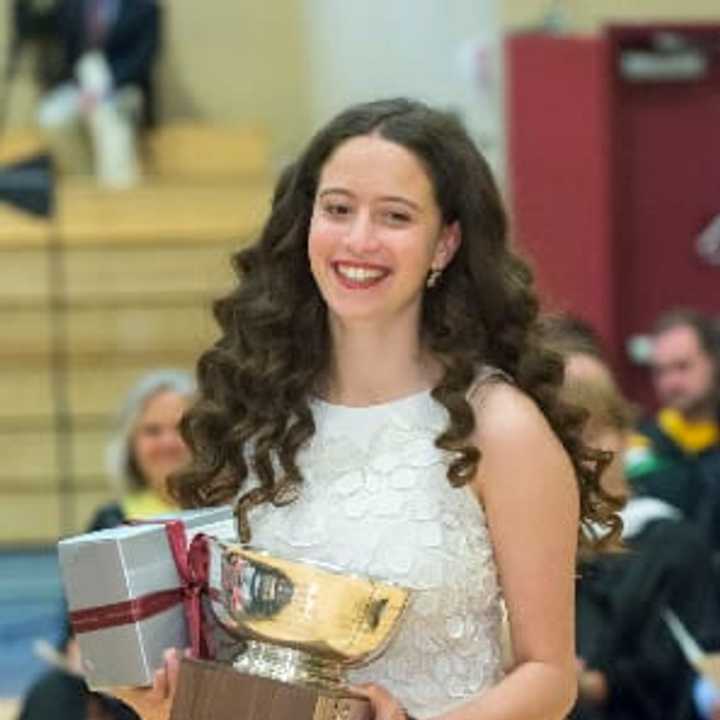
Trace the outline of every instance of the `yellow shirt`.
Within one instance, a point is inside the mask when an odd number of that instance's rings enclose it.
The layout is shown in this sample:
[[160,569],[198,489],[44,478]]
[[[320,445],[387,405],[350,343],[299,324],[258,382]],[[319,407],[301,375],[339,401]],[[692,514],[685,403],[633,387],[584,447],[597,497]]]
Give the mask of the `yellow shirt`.
[[176,512],[178,508],[174,505],[167,502],[150,489],[146,489],[129,494],[121,500],[121,506],[124,514],[127,520],[142,520],[169,513]]
[[689,453],[698,453],[712,446],[720,443],[720,430],[717,422],[712,420],[695,422],[686,420],[678,410],[667,408],[660,411],[658,418],[658,423],[661,429],[682,448]]

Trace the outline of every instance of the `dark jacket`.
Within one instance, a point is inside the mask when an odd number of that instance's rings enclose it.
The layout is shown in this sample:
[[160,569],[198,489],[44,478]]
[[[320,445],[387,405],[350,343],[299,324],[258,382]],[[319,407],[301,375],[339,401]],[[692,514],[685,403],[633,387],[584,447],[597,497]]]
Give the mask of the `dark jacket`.
[[105,695],[91,692],[83,679],[60,669],[53,669],[41,676],[30,689],[25,698],[18,720],[87,720],[91,704],[94,708],[93,717],[99,716],[110,720],[140,720],[138,715],[130,708],[120,701]]
[[124,523],[127,519],[120,503],[116,501],[113,501],[101,506],[95,513],[88,527],[87,532],[89,532],[116,527]]
[[[160,10],[155,0],[120,0],[116,17],[109,27],[99,48],[103,52],[111,71],[115,87],[134,85],[141,89],[146,101],[147,124],[153,124],[154,118],[152,83],[152,73],[154,61],[160,47]],[[90,49],[90,41],[86,25],[85,0],[61,0],[58,11],[58,34],[64,53],[64,80],[74,79],[74,66],[81,56]]]
[[644,460],[638,463],[629,462],[627,469],[628,478],[636,494],[659,498],[679,509],[685,517],[699,529],[715,553],[720,552],[720,443],[711,445],[701,450],[691,450],[683,445],[682,438],[673,438],[664,430],[656,417],[642,423],[638,429],[637,441],[646,445]]
[[710,626],[713,609],[709,603],[713,583],[708,548],[694,528],[685,522],[666,518],[651,521],[635,536],[627,539],[627,552],[600,556],[583,566],[577,588],[577,655],[584,659],[589,669],[600,670],[606,677],[609,689],[609,701],[602,708],[578,705],[573,717],[584,720],[687,720],[692,719],[691,686],[694,675],[665,624],[662,611],[670,607],[691,632],[702,639]]

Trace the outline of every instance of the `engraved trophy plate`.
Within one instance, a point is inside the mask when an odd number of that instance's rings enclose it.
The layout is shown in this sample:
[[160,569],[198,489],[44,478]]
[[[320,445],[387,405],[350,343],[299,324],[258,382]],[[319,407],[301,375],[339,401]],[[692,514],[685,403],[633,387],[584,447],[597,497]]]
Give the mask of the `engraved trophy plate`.
[[[347,691],[346,670],[369,662],[380,655],[388,645],[409,603],[410,590],[388,582],[342,572],[326,566],[278,557],[250,546],[209,538],[209,598],[214,619],[226,633],[239,641],[230,665],[184,661],[180,681],[190,687],[180,692],[173,707],[172,720],[188,720],[199,712],[221,714],[220,705],[227,705],[228,686],[232,686],[237,698],[233,703],[236,718],[296,718],[300,720],[361,720],[369,716],[369,703]],[[208,683],[217,685],[217,692],[207,692]],[[307,708],[301,712],[302,698],[306,700]],[[213,667],[215,675],[209,680]]]

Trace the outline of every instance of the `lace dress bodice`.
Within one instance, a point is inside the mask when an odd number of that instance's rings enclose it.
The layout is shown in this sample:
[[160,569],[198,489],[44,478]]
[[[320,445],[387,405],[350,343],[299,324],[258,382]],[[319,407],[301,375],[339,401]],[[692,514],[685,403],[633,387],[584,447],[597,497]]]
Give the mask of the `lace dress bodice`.
[[350,674],[352,682],[374,682],[386,686],[417,718],[428,718],[444,712],[495,684],[501,677],[501,640],[502,602],[491,542],[483,510],[470,488],[452,489],[447,479],[447,457],[433,442],[448,420],[446,410],[431,398],[429,391],[388,403],[367,407],[347,407],[312,401],[317,433],[298,457],[304,480],[299,500],[281,508],[261,506],[250,514],[254,545],[283,555],[330,564],[339,568],[388,580],[415,588],[413,599],[399,630],[383,656]]

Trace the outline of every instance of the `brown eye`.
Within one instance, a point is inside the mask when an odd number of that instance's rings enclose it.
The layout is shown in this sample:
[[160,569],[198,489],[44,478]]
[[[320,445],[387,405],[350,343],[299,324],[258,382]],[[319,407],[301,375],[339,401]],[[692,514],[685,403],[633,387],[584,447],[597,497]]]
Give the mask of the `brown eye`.
[[393,210],[389,210],[385,212],[385,217],[387,221],[391,224],[396,225],[403,225],[408,223],[411,219],[410,215],[406,212]]
[[346,216],[350,214],[350,208],[348,205],[339,203],[330,203],[325,205],[324,209],[327,214],[334,217],[342,217]]

